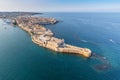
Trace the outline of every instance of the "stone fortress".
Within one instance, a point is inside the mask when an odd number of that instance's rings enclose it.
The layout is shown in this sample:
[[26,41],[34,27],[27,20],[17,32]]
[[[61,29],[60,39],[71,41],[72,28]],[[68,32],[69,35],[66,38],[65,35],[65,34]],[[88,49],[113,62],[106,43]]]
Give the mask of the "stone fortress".
[[81,55],[87,58],[88,58],[92,55],[92,51],[91,50],[87,48],[83,48],[70,45],[65,43],[64,39],[59,39],[55,37],[54,36],[53,32],[49,29],[46,28],[42,25],[56,24],[58,21],[54,18],[47,18],[39,17],[35,17],[32,15],[41,14],[43,13],[24,12],[0,12],[0,19],[1,19],[12,22],[12,24],[19,26],[19,27],[30,34],[32,41],[40,46],[44,47],[57,52],[63,53],[76,54]]
[[53,24],[57,23],[57,20],[53,18],[48,18],[38,17],[24,16],[20,16],[12,19],[12,23],[19,26],[22,29],[28,32],[30,35],[32,39],[32,41],[40,46],[44,47],[57,52],[68,53],[76,54],[81,55],[87,58],[89,58],[91,55],[91,50],[87,48],[82,48],[70,45],[65,43],[64,39],[59,39],[55,37],[54,36],[54,35],[51,30],[44,27],[43,25]]

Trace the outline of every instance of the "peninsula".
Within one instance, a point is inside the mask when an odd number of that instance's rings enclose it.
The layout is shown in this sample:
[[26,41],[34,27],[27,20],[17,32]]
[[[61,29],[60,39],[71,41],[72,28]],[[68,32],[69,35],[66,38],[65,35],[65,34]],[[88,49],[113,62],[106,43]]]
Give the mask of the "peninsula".
[[49,29],[46,28],[42,25],[45,25],[54,24],[58,22],[55,18],[51,18],[35,17],[30,15],[32,14],[33,16],[33,13],[25,13],[23,14],[22,12],[22,15],[15,15],[14,18],[12,13],[12,16],[8,14],[3,16],[3,15],[0,14],[0,18],[4,19],[3,18],[9,19],[7,18],[11,19],[12,24],[19,26],[19,27],[30,34],[32,41],[40,46],[44,47],[57,52],[63,53],[76,54],[81,55],[87,58],[89,58],[91,55],[92,51],[90,49],[86,48],[77,47],[72,45],[66,44],[64,40],[65,39],[59,39],[55,37],[54,36],[53,32]]

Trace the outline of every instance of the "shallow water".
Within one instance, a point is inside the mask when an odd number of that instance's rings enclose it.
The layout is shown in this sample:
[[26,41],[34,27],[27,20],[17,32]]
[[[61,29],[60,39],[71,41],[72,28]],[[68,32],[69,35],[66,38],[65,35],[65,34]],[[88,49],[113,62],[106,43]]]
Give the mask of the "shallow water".
[[50,25],[46,26],[46,27],[51,29],[54,33],[56,37],[60,38],[64,38],[66,43],[81,47],[86,47],[91,49],[95,54],[89,59],[87,59],[77,55],[72,55],[53,52],[53,51],[40,47],[32,42],[30,36],[25,32],[16,26],[13,26],[4,22],[0,19],[0,80],[81,80],[119,80],[120,72],[120,28],[119,30],[120,24],[120,14],[118,13],[45,13],[42,15],[37,15],[40,16],[49,17],[53,17],[59,20],[59,23],[58,23],[54,25]]

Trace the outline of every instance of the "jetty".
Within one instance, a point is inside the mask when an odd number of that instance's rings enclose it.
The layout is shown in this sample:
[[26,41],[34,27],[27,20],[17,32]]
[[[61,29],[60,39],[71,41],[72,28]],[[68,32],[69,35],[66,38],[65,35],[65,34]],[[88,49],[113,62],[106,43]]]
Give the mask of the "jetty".
[[[19,26],[20,28],[29,33],[33,42],[34,43],[45,48],[47,48],[56,52],[64,53],[75,54],[81,55],[87,58],[89,58],[90,57],[92,52],[91,50],[87,48],[83,48],[67,44],[66,44],[64,39],[60,39],[55,37],[54,36],[53,32],[49,29],[45,28],[44,25],[56,24],[58,21],[54,18],[48,18],[38,17],[22,15],[21,17],[21,15],[10,18],[12,17],[8,15],[9,20],[11,18],[12,25],[13,24]],[[0,17],[3,18],[7,18],[6,16],[2,17],[1,15]],[[33,14],[32,12],[31,14]]]

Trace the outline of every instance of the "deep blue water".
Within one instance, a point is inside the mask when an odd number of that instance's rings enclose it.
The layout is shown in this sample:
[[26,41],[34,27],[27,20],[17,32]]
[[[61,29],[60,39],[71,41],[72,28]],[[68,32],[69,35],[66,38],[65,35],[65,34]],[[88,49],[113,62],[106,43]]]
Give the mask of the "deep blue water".
[[51,29],[54,33],[56,37],[60,38],[64,38],[66,43],[81,47],[86,47],[91,49],[97,56],[87,59],[83,57],[76,55],[72,55],[53,52],[53,51],[40,47],[32,42],[30,36],[19,28],[17,26],[13,26],[4,22],[3,20],[0,20],[0,80],[119,80],[120,74],[120,13],[45,13],[42,15],[36,15],[38,16],[49,17],[53,17],[60,21],[58,23],[54,25],[47,25],[46,27]]

